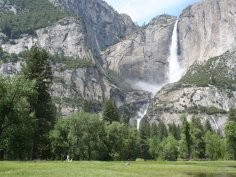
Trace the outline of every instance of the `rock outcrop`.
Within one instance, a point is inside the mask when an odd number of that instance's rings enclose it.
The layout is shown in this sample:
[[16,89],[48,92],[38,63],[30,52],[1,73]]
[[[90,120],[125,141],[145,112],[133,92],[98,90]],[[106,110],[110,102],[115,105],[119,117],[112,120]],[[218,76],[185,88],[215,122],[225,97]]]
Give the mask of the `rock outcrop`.
[[167,60],[169,55],[169,46],[171,42],[171,38],[174,26],[176,19],[176,17],[165,15],[161,15],[163,16],[158,16],[151,21],[147,26],[128,37],[124,40],[108,48],[103,54],[103,59],[106,67],[117,72],[129,80],[136,81],[145,81],[149,83],[155,84],[159,84],[165,81],[167,76],[168,64]]
[[[133,114],[145,104],[149,102],[151,96],[149,92],[134,90],[126,91],[122,90],[115,85],[104,76],[100,74],[98,70],[95,66],[62,70],[63,65],[58,63],[52,66],[54,78],[53,83],[51,89],[53,98],[57,106],[58,110],[61,115],[65,116],[82,109],[84,100],[91,101],[94,107],[94,111],[100,111],[102,107],[102,102],[106,99],[110,98],[115,101],[121,112],[129,116]],[[21,69],[24,62],[20,61],[15,62],[7,63],[0,65],[0,74],[7,75],[13,75],[18,73]]]
[[103,0],[48,0],[56,6],[61,8],[81,17],[83,20],[87,33],[89,46],[93,49],[99,51],[104,49],[118,42],[122,39],[127,35],[131,34],[132,32],[138,28],[132,21],[129,17],[128,19],[127,16],[121,15],[117,12]]
[[227,119],[227,112],[232,108],[236,108],[236,76],[235,72],[236,68],[236,52],[227,52],[220,56],[209,59],[205,64],[196,64],[192,66],[180,82],[168,85],[158,92],[150,105],[147,115],[146,115],[150,122],[161,121],[165,122],[166,124],[171,123],[181,124],[180,117],[186,115],[189,119],[194,116],[200,118],[203,122],[207,119],[209,119],[214,129],[223,132],[224,126]]
[[170,124],[174,123],[177,124],[181,124],[181,117],[186,115],[189,120],[193,117],[200,118],[203,124],[207,118],[215,130],[223,131],[225,123],[227,119],[227,111],[229,111],[229,108],[236,108],[236,92],[233,92],[226,90],[219,89],[213,86],[209,87],[186,86],[182,85],[177,88],[176,89],[174,85],[170,85],[159,92],[152,102],[146,115],[151,122],[156,122],[162,121],[166,124]]
[[[81,68],[79,67],[71,69],[61,70],[63,63],[55,63],[53,67],[54,73],[54,81],[52,87],[52,95],[55,100],[58,108],[63,115],[67,115],[72,112],[80,110],[84,99],[97,103],[100,107],[103,101],[110,98],[116,101],[117,105],[123,113],[131,114],[138,110],[142,105],[147,103],[150,99],[150,93],[143,91],[128,90],[123,90],[107,77],[106,73],[101,67],[102,61],[100,55],[100,51],[118,42],[135,31],[139,28],[132,21],[130,17],[124,14],[118,14],[115,10],[102,0],[50,0],[54,5],[69,12],[70,16],[63,19],[48,27],[36,30],[33,35],[27,34],[22,34],[18,39],[10,39],[4,34],[0,32],[0,42],[1,46],[5,52],[17,54],[30,48],[36,44],[53,54],[64,56],[69,56],[80,59],[87,58],[93,61],[94,66]],[[22,61],[4,63],[0,67],[0,72],[6,75],[17,74],[21,67]],[[9,12],[19,13],[20,9],[13,3],[8,4],[9,3],[0,3],[0,9],[2,13]]]
[[221,55],[228,50],[234,48],[236,43],[236,10],[236,0],[205,0],[200,2],[186,8],[182,13],[179,18],[178,28],[179,36],[179,53],[186,67],[187,68],[193,64],[196,60],[203,61],[215,56]]
[[68,17],[59,21],[55,24],[51,26],[37,30],[36,29],[35,35],[26,35],[19,39],[9,40],[9,42],[3,44],[2,47],[6,52],[11,53],[15,53],[17,54],[23,51],[32,47],[32,45],[37,44],[53,54],[63,55],[68,56],[73,56],[83,58],[93,58],[91,52],[87,46],[87,37],[81,19],[76,18],[72,17]]
[[0,0],[0,13],[10,13],[19,14],[17,13],[22,12],[22,9],[19,7],[15,5],[12,5],[9,0]]

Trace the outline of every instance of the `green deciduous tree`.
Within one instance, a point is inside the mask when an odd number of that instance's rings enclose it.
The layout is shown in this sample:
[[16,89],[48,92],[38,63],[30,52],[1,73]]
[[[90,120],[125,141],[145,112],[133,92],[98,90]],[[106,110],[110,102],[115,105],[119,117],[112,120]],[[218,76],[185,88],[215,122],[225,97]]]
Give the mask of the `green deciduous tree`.
[[228,120],[225,127],[226,143],[227,155],[229,159],[231,159],[236,160],[236,109],[230,109],[228,116]]
[[29,155],[30,150],[30,146],[32,142],[32,137],[31,135],[33,131],[33,126],[35,122],[33,114],[30,114],[30,106],[27,99],[30,95],[33,99],[34,95],[35,97],[34,86],[35,83],[27,80],[20,76],[16,76],[8,78],[0,76],[0,146],[1,156],[3,156],[4,151],[8,158],[13,159],[27,159]]
[[66,159],[66,158],[70,151],[71,145],[70,141],[69,141],[70,123],[70,119],[59,118],[55,125],[53,130],[50,133],[50,138],[52,149],[53,155],[55,159],[62,160]]
[[214,132],[210,131],[209,131],[205,134],[206,150],[206,157],[212,160],[214,160],[223,159],[225,156],[225,140]]
[[80,112],[80,113],[72,115],[69,117],[70,121],[70,131],[68,137],[69,135],[70,146],[72,146],[68,149],[70,150],[69,154],[75,159],[80,160],[102,160],[106,158],[107,154],[106,139],[106,135],[105,131],[104,122],[100,121],[98,115],[89,113]]
[[228,121],[225,127],[225,132],[227,144],[227,149],[229,156],[230,159],[236,160],[236,122],[232,121]]
[[106,127],[108,151],[109,151],[109,156],[110,156],[112,160],[134,160],[137,156],[138,151],[138,147],[137,130],[135,129],[130,128],[128,125],[122,123],[116,122],[111,123],[113,124],[108,124]]
[[153,136],[148,140],[149,148],[149,152],[151,156],[153,159],[157,159],[159,158],[162,151],[162,149],[161,142],[157,136]]
[[35,159],[40,158],[45,159],[50,157],[50,150],[49,131],[53,128],[55,120],[56,111],[51,98],[50,93],[50,89],[52,82],[53,76],[51,67],[49,61],[49,57],[48,53],[44,50],[36,46],[33,46],[28,53],[25,65],[23,67],[22,72],[27,80],[35,80],[35,89],[37,93],[37,97],[29,97],[29,101],[31,109],[35,116],[36,120],[33,145],[32,152],[32,158]]
[[171,135],[169,136],[163,140],[162,145],[162,150],[163,148],[162,154],[162,158],[165,160],[172,161],[176,161],[178,156],[178,144],[176,139]]

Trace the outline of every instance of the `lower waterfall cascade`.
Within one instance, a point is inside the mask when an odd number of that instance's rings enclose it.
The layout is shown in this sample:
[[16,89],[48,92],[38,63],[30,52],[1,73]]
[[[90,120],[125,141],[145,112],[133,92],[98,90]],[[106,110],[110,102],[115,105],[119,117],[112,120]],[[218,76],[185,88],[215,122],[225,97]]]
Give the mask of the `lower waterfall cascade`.
[[[169,67],[168,74],[168,78],[166,82],[162,84],[154,91],[151,92],[157,93],[161,88],[167,84],[176,82],[180,80],[183,75],[184,71],[184,69],[181,65],[178,55],[178,20],[176,20],[173,31],[171,41],[172,39],[171,44],[169,50],[170,51],[170,55],[168,58]],[[148,103],[144,105],[143,105],[137,113],[137,118],[136,116],[137,124],[137,129],[139,129],[141,120],[143,119],[146,114],[148,109],[149,103]],[[153,95],[152,95],[153,97],[155,96]],[[145,88],[144,89],[145,91]]]

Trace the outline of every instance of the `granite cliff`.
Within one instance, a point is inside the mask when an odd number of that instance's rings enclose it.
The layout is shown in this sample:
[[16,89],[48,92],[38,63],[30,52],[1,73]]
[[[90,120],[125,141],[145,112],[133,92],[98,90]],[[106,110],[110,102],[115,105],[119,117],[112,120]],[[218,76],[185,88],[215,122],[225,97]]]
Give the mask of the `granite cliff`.
[[[101,110],[101,104],[106,99],[113,99],[121,110],[127,114],[134,114],[141,106],[149,101],[151,95],[147,92],[121,88],[119,84],[128,85],[115,73],[111,73],[101,67],[101,60],[100,54],[101,50],[109,46],[118,42],[126,36],[139,28],[132,22],[130,17],[124,14],[119,14],[112,8],[103,1],[86,0],[88,1],[51,1],[56,7],[60,7],[64,11],[69,12],[66,17],[44,28],[35,29],[33,34],[28,33],[22,34],[15,39],[4,33],[4,29],[0,35],[0,43],[3,50],[8,53],[20,54],[31,47],[32,45],[36,44],[45,49],[52,54],[59,57],[64,56],[64,60],[70,61],[54,61],[53,65],[54,75],[54,82],[52,86],[52,94],[58,107],[60,112],[64,115],[70,114],[72,112],[80,110],[84,100],[89,100],[94,106],[95,111]],[[3,75],[16,74],[20,71],[23,58],[18,57],[17,61],[3,61],[0,70]],[[0,4],[2,14],[9,12],[23,13],[28,12],[28,8],[23,8],[14,1],[5,1]],[[77,66],[77,63],[86,59],[92,63],[88,66]],[[119,83],[114,80],[114,78],[119,78]],[[70,58],[74,59],[72,64]],[[44,0],[42,0],[43,3],[48,3]],[[31,5],[35,3],[31,2]],[[69,62],[69,67],[67,66]]]
[[236,11],[235,13],[236,5],[236,0],[205,0],[185,8],[179,18],[178,28],[179,40],[179,54],[186,68],[190,66],[196,61],[204,61],[212,57],[221,55],[228,50],[235,47],[236,35],[235,30],[236,32]]
[[234,75],[235,67],[235,30],[236,26],[235,16],[236,2],[232,0],[205,0],[184,9],[178,20],[178,51],[180,62],[184,65],[187,72],[179,82],[165,86],[162,90],[158,92],[151,103],[146,116],[151,122],[162,121],[166,123],[166,124],[175,122],[179,125],[181,116],[187,116],[189,120],[193,117],[199,117],[203,123],[207,119],[209,119],[214,129],[223,131],[224,125],[227,119],[227,113],[230,108],[235,108],[235,73]]
[[104,63],[106,64],[103,66],[115,71],[133,82],[138,81],[142,81],[147,82],[153,84],[160,84],[164,82],[167,78],[168,66],[169,46],[171,42],[171,37],[174,26],[176,19],[176,17],[166,15],[162,15],[156,17],[148,24],[140,30],[136,32],[120,42],[106,49],[103,54]]
[[236,65],[235,66],[236,55],[235,51],[229,51],[220,56],[209,59],[206,63],[197,63],[191,66],[183,78],[178,83],[170,84],[157,93],[150,106],[146,116],[151,122],[162,121],[166,123],[174,123],[181,124],[180,116],[186,116],[189,120],[193,117],[200,118],[203,124],[207,118],[212,125],[213,128],[222,132],[228,116],[227,114],[230,109],[236,107],[236,77],[235,73]]
[[[52,94],[58,107],[62,114],[66,115],[81,109],[81,103],[85,100],[93,101],[94,110],[101,109],[101,103],[108,98],[115,100],[121,111],[131,115],[150,101],[150,93],[139,90],[134,90],[136,83],[140,81],[153,85],[166,83],[168,79],[169,65],[168,60],[172,34],[177,17],[166,15],[157,16],[146,25],[142,27],[135,25],[129,16],[117,12],[103,0],[39,0],[53,8],[61,9],[55,11],[58,15],[47,25],[40,25],[32,31],[16,35],[12,38],[12,33],[7,33],[6,26],[2,25],[0,32],[0,44],[5,52],[19,54],[29,48],[35,43],[49,51],[52,55],[64,57],[64,61],[57,61],[53,62],[54,82],[52,86]],[[151,122],[162,120],[166,123],[174,122],[179,123],[179,117],[186,115],[189,119],[195,115],[203,120],[209,119],[215,129],[221,130],[226,120],[229,109],[236,107],[235,78],[234,73],[235,69],[236,13],[236,2],[232,0],[203,0],[184,9],[178,20],[178,52],[180,63],[186,68],[186,74],[179,82],[168,85],[158,92],[150,104],[146,118]],[[0,14],[10,13],[15,16],[30,12],[18,5],[15,0],[0,1]],[[0,72],[4,74],[16,74],[20,69],[23,58],[16,61],[1,61]],[[89,61],[89,65],[81,66],[76,64],[82,61]],[[68,57],[74,58],[73,64]]]

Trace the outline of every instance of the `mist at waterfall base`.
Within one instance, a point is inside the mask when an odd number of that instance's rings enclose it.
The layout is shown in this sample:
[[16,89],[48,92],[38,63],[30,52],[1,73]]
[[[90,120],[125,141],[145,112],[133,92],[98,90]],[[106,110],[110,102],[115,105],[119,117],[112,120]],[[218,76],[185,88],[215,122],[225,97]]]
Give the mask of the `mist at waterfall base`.
[[157,92],[165,85],[165,83],[159,84],[153,84],[146,82],[142,81],[138,81],[133,84],[132,85],[133,88],[135,89],[147,91],[151,93],[152,93],[152,97],[154,97]]
[[[169,67],[168,76],[168,80],[161,84],[153,84],[142,81],[140,81],[136,82],[133,86],[134,88],[144,90],[152,93],[153,98],[157,92],[164,86],[167,84],[176,82],[180,80],[183,75],[185,70],[184,69],[181,65],[178,56],[178,19],[175,23],[172,35],[172,39],[171,44],[169,49],[170,51],[170,55],[168,59]],[[137,129],[139,129],[140,123],[143,118],[146,114],[148,109],[149,104],[144,104],[137,113],[136,117],[137,123]]]

